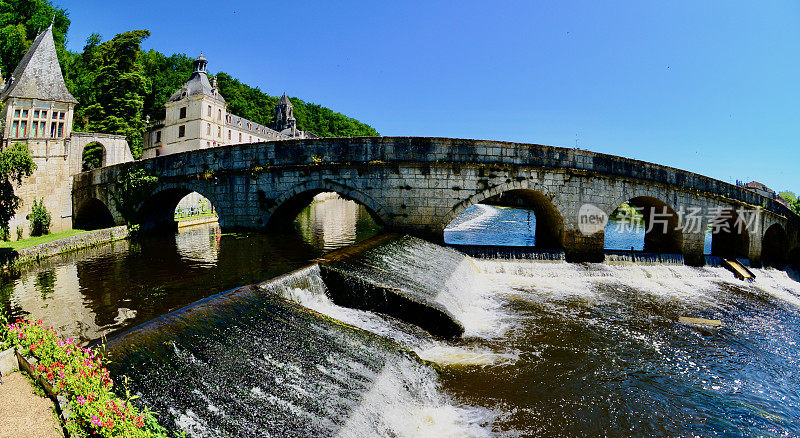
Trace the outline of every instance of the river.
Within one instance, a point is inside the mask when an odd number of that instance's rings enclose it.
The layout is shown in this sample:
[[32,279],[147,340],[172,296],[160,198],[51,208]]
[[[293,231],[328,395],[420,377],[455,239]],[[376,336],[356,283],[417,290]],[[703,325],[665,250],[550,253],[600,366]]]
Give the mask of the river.
[[[754,283],[739,282],[724,268],[634,264],[574,264],[525,258],[471,259],[451,249],[410,238],[401,239],[389,250],[375,253],[369,261],[376,270],[362,275],[430,290],[464,328],[464,336],[448,341],[433,337],[417,327],[380,314],[338,306],[331,301],[317,269],[305,269],[254,290],[214,294],[241,285],[263,281],[299,267],[319,255],[378,233],[364,209],[335,198],[313,204],[298,217],[297,232],[280,235],[225,235],[212,225],[131,244],[121,242],[63,257],[32,267],[4,284],[1,301],[16,315],[45,319],[66,333],[88,341],[119,333],[205,297],[207,301],[115,338],[113,373],[130,377],[132,389],[163,415],[165,426],[197,436],[565,436],[800,436],[800,349],[800,284],[784,271],[756,268]],[[444,237],[451,244],[529,245],[536,242],[528,212],[478,205],[452,223]],[[721,320],[721,328],[694,327],[677,322],[683,316]],[[643,234],[634,232],[608,239],[624,250],[636,246]]]

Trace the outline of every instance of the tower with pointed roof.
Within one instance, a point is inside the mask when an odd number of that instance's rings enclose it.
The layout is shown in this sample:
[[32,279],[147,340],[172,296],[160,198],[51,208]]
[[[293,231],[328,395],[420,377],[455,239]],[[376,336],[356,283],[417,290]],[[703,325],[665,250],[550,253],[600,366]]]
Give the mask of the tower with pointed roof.
[[14,71],[9,82],[3,89],[0,98],[4,106],[3,118],[5,122],[3,137],[4,145],[14,141],[31,140],[44,140],[48,145],[57,143],[63,147],[64,140],[70,138],[74,107],[78,102],[67,89],[56,53],[51,24],[45,31],[38,35],[25,55]]
[[275,107],[275,131],[282,132],[288,129],[293,135],[296,131],[296,120],[293,114],[293,105],[284,92]]
[[58,60],[51,25],[36,37],[10,77],[0,87],[2,133],[0,148],[17,143],[27,144],[37,168],[31,176],[14,188],[15,194],[22,199],[22,206],[8,224],[12,232],[20,228],[24,237],[28,235],[30,227],[27,218],[34,200],[42,200],[52,218],[51,231],[55,232],[72,229],[72,186],[73,176],[82,171],[84,146],[100,144],[103,148],[102,165],[109,165],[133,160],[125,136],[91,133],[72,133],[73,112],[79,101],[68,91]]

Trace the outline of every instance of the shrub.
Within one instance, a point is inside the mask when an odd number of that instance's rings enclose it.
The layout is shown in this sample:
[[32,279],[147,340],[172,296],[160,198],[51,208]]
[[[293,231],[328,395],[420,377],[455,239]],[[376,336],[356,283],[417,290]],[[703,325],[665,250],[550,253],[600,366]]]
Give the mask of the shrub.
[[16,229],[16,232],[17,240],[22,240],[24,232],[24,228],[20,225],[18,225]]
[[0,226],[0,240],[5,241],[9,241],[10,239],[10,231],[8,227],[4,227]]
[[31,213],[27,217],[31,225],[31,236],[40,236],[48,234],[51,222],[51,216],[45,207],[42,199],[39,201],[34,200]]
[[72,338],[62,340],[53,328],[45,328],[40,319],[33,323],[19,319],[0,328],[0,345],[12,345],[24,354],[29,354],[39,359],[35,371],[50,382],[55,391],[66,396],[69,402],[72,412],[65,425],[71,436],[126,437],[167,437],[167,431],[157,423],[153,413],[146,408],[140,410],[131,403],[136,397],[126,393],[124,400],[112,392],[114,384],[107,369],[103,365],[103,359],[93,350],[76,345]]

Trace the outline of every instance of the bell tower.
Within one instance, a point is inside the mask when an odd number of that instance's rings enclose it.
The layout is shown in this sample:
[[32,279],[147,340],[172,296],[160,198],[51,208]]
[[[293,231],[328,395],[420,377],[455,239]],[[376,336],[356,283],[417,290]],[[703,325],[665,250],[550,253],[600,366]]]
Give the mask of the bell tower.
[[296,129],[296,120],[293,115],[293,105],[285,93],[284,93],[275,107],[275,131],[281,132],[287,129],[291,130],[290,136],[293,136]]

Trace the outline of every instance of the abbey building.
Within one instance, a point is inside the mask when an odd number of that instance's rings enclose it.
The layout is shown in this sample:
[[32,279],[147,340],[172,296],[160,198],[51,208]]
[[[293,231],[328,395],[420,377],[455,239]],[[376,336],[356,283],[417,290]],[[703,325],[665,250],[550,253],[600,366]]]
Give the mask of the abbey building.
[[259,124],[227,112],[227,102],[220,93],[215,78],[209,81],[206,58],[201,54],[194,62],[194,72],[186,83],[172,95],[165,105],[166,115],[164,120],[150,123],[144,137],[143,158],[148,158],[206,148],[247,143],[315,137],[311,133],[297,129],[291,102],[284,94],[275,107],[275,116],[276,124],[274,129]]

